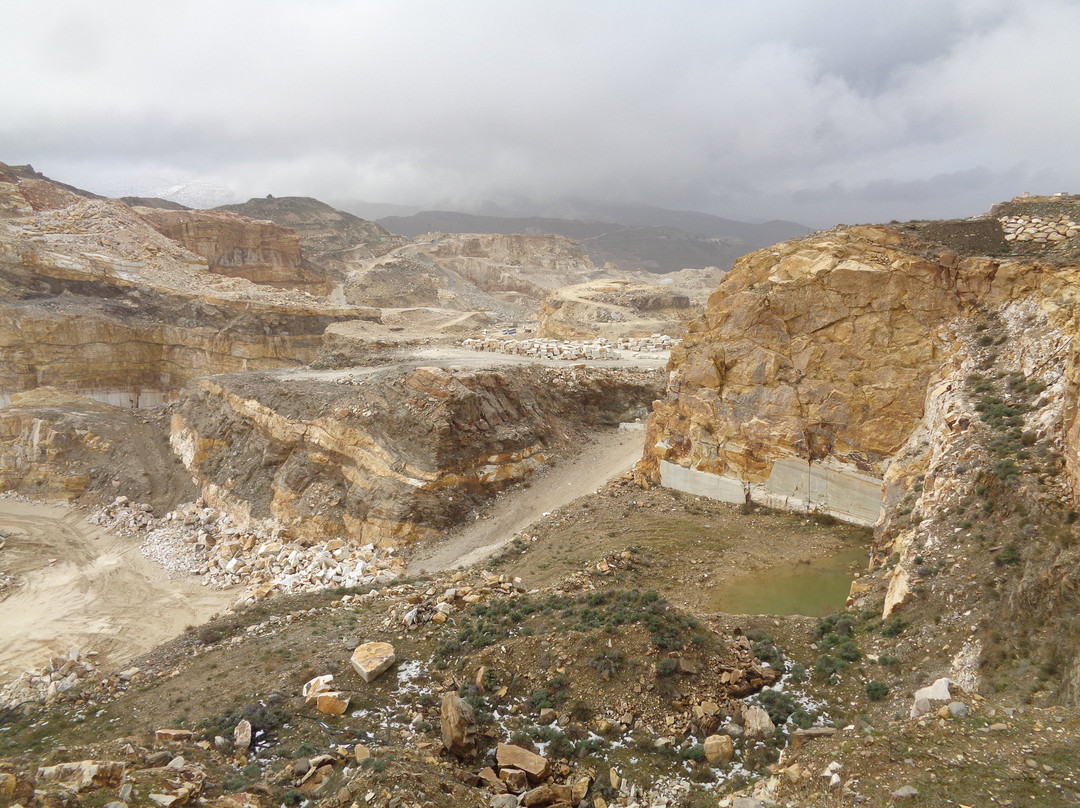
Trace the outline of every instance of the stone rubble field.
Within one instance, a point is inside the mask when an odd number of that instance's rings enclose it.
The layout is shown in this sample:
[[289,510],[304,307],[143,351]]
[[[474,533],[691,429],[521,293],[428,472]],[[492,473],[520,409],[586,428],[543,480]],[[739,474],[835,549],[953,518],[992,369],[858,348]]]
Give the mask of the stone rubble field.
[[303,543],[291,540],[281,528],[258,524],[239,526],[225,513],[197,503],[188,503],[160,518],[154,517],[149,505],[130,503],[126,497],[118,497],[113,503],[96,511],[90,521],[122,535],[140,534],[144,536],[142,553],[172,571],[202,576],[204,585],[222,588],[239,586],[243,588],[232,608],[240,608],[273,594],[294,594],[336,587],[364,587],[389,583],[405,574],[405,561],[394,555],[393,548],[377,548],[370,544],[359,547],[349,545],[341,539]]
[[655,334],[644,338],[623,338],[613,342],[603,338],[582,342],[537,338],[520,340],[497,337],[469,338],[461,343],[463,347],[470,350],[557,360],[619,360],[624,358],[623,352],[655,354],[670,351],[672,347],[681,344],[682,340],[662,334]]

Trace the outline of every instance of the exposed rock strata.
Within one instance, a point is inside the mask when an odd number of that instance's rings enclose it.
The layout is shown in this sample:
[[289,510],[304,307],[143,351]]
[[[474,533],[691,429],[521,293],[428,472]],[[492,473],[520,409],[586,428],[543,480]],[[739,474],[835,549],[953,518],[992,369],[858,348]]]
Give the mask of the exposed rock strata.
[[359,317],[377,318],[377,313],[348,306],[328,305],[296,291],[263,288],[242,279],[211,274],[206,261],[155,230],[131,208],[121,203],[89,198],[22,170],[0,166],[0,341],[0,403],[6,403],[13,392],[49,385],[83,393],[113,404],[155,404],[167,399],[189,379],[206,374],[308,363],[318,352],[324,330],[329,323]]
[[113,407],[79,396],[45,388],[14,395],[12,404],[0,409],[0,490],[13,491],[39,500],[112,500],[118,490],[160,509],[170,508],[183,498],[192,498],[195,493],[187,474],[169,447],[165,430],[158,422],[161,416],[133,412],[130,408]]
[[538,336],[568,340],[601,337],[612,340],[624,337],[639,337],[658,332],[674,334],[681,333],[687,321],[701,313],[700,307],[692,306],[688,296],[654,284],[645,284],[616,279],[604,279],[562,288],[545,297],[539,311]]
[[539,469],[555,450],[588,426],[628,420],[658,393],[659,374],[588,369],[509,368],[500,372],[458,372],[422,367],[410,371],[380,370],[351,385],[306,379],[290,382],[250,374],[202,379],[187,386],[172,424],[172,445],[203,487],[205,497],[240,516],[273,516],[297,535],[347,537],[366,543],[399,544],[431,536],[463,519],[472,508],[501,487]]
[[[1080,657],[1066,664],[1061,649],[1080,569],[1066,512],[1080,491],[1077,316],[1080,275],[1077,236],[1008,248],[1021,255],[987,255],[974,249],[980,245],[1003,252],[1011,219],[1023,215],[1076,221],[1080,199],[1018,199],[975,221],[839,228],[744,257],[711,296],[705,317],[691,324],[683,345],[673,350],[668,396],[655,404],[639,473],[645,479],[734,502],[751,501],[827,513],[877,527],[874,558],[884,576],[881,589],[868,580],[853,589],[853,603],[863,609],[883,594],[885,617],[901,614],[913,598],[940,598],[937,632],[952,656],[947,674],[970,689],[978,686],[981,666],[1035,649],[1043,664],[1065,671],[1080,671]],[[932,576],[954,564],[970,569],[967,580],[985,579],[996,595],[988,604],[976,586],[938,591]],[[981,572],[985,519],[1001,538],[992,553],[1008,552]],[[1023,562],[1022,576],[1001,575],[999,569]],[[974,613],[984,614],[984,624],[1009,630],[980,631]]]
[[225,211],[177,211],[146,208],[134,208],[157,231],[207,260],[210,272],[233,277],[244,278],[258,284],[289,288],[306,289],[324,294],[330,288],[325,274],[302,261],[299,238],[293,230],[265,221],[258,221]]

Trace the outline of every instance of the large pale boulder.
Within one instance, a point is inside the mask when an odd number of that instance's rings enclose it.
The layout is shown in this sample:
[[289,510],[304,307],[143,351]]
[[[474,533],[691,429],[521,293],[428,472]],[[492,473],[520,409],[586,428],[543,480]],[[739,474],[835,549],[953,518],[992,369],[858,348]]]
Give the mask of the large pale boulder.
[[743,717],[743,722],[745,737],[749,739],[765,739],[771,737],[775,732],[775,726],[767,712],[757,705],[751,705],[744,710]]
[[550,762],[544,757],[536,754],[516,745],[510,744],[498,744],[496,751],[496,761],[500,767],[510,767],[522,770],[527,774],[530,781],[535,783],[540,782],[549,776],[551,772]]
[[358,646],[354,651],[351,657],[352,666],[365,682],[371,682],[396,662],[395,649],[390,643],[382,642],[370,642]]
[[727,763],[733,759],[734,755],[734,745],[732,739],[726,735],[711,735],[704,740],[704,752],[707,760],[710,764]]
[[471,705],[454,692],[448,692],[443,696],[440,707],[441,733],[444,746],[451,753],[463,758],[470,758],[476,755],[476,730],[475,713]]
[[60,784],[78,791],[118,786],[124,779],[126,768],[124,762],[85,760],[76,762],[58,764],[40,769],[38,779],[43,784]]

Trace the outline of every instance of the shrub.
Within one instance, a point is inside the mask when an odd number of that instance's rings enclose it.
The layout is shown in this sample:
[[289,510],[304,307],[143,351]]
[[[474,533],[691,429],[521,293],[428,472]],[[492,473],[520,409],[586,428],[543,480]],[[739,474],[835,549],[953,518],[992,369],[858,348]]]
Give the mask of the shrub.
[[998,554],[995,562],[999,565],[1009,565],[1019,563],[1021,559],[1021,555],[1019,549],[1014,545],[1010,544],[1005,546]]
[[883,625],[880,632],[883,637],[894,637],[899,635],[907,626],[900,616],[894,616],[889,622]]
[[678,669],[679,665],[678,660],[670,658],[664,658],[656,663],[656,672],[658,677],[667,677],[673,675]]
[[760,641],[753,644],[752,650],[756,658],[767,663],[773,668],[779,670],[783,670],[783,654],[779,647],[774,644],[770,641]]
[[878,701],[883,699],[889,694],[890,688],[886,683],[876,680],[872,680],[865,683],[865,692],[868,698],[872,701]]
[[703,745],[699,744],[694,744],[682,751],[680,757],[685,760],[701,761],[705,759],[705,753]]
[[847,667],[847,663],[839,659],[828,654],[822,654],[817,659],[814,667],[815,673],[820,679],[828,681],[837,673]]
[[786,691],[764,690],[759,693],[757,700],[762,707],[769,715],[776,726],[782,726],[795,711],[797,707],[794,697]]

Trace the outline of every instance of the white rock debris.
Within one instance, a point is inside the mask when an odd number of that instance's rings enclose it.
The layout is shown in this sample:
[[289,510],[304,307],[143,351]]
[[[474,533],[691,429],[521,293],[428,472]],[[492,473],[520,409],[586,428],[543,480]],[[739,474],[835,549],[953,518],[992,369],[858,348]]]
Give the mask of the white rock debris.
[[303,543],[289,539],[284,529],[270,523],[237,524],[225,513],[198,503],[188,503],[160,518],[154,517],[148,505],[136,505],[119,496],[113,503],[96,511],[90,521],[120,535],[142,534],[142,554],[172,571],[203,576],[205,585],[220,587],[243,586],[243,591],[233,608],[249,604],[270,594],[290,594],[315,591],[335,587],[357,587],[388,583],[406,574],[405,562],[395,556],[393,548],[377,548],[370,544],[358,547],[339,538],[318,542]]

